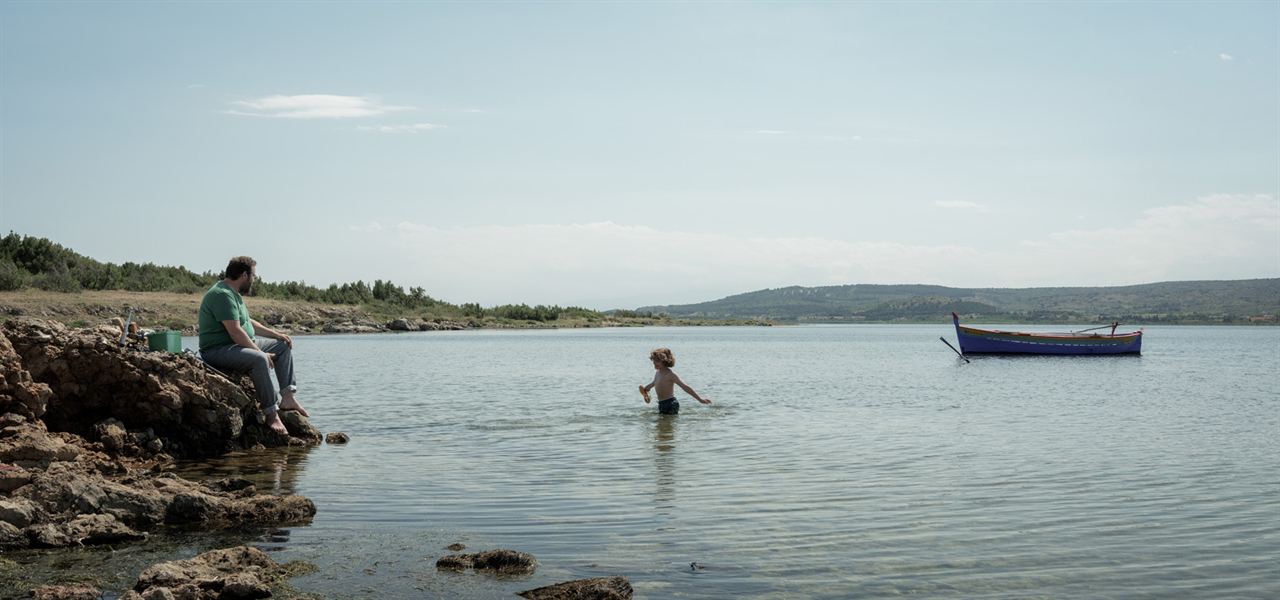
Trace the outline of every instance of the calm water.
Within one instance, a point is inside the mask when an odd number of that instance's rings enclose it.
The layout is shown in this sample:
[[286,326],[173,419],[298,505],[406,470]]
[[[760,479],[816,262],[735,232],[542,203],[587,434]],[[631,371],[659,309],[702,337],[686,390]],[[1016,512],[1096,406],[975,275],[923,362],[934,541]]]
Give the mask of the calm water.
[[[273,549],[277,560],[306,559],[322,569],[293,581],[298,589],[335,598],[489,598],[568,579],[619,574],[631,579],[639,597],[865,598],[904,595],[965,598],[1274,598],[1280,596],[1280,328],[1149,327],[1142,357],[976,358],[964,365],[937,338],[955,339],[951,326],[865,326],[499,331],[312,337],[296,340],[300,394],[322,431],[346,431],[353,442],[192,468],[202,473],[256,472],[263,488],[307,495],[319,506],[314,523],[252,540]],[[502,546],[535,554],[542,565],[534,576],[515,579],[437,572],[433,563],[455,541],[475,551]],[[682,395],[682,415],[660,418],[635,390],[652,377],[647,351],[663,344],[675,350],[679,375],[716,404],[705,407]]]

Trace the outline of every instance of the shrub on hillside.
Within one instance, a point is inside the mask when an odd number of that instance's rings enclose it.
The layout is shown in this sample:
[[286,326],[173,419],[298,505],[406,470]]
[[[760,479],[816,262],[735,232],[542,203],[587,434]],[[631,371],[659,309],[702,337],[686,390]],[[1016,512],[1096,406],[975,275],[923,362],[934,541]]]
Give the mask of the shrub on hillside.
[[23,269],[7,258],[0,258],[0,291],[11,291],[20,290],[27,287],[30,275]]
[[38,274],[32,280],[32,285],[40,289],[48,291],[64,292],[68,293],[81,291],[81,284],[67,271],[55,271]]

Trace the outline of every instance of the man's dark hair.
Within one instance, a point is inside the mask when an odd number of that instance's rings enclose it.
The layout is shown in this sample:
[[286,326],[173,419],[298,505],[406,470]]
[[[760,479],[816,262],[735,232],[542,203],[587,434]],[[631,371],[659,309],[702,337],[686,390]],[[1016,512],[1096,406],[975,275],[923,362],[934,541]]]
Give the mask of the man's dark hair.
[[256,265],[256,261],[252,258],[248,256],[238,256],[230,259],[228,264],[224,273],[225,278],[234,280],[239,278],[243,274],[247,272],[251,272]]

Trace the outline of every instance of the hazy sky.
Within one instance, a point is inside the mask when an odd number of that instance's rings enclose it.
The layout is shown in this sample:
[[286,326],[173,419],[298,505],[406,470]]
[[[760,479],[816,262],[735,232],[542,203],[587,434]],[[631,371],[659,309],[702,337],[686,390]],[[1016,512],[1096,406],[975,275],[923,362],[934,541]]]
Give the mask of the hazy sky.
[[957,286],[1119,285],[1171,280],[1280,277],[1280,2],[1004,3],[250,3],[4,2],[0,9],[0,229],[49,238],[102,261],[155,262],[218,272],[233,254],[252,254],[267,280],[301,279],[314,284],[385,278],[449,301],[552,303],[604,308],[701,301],[768,287],[857,283],[930,283]]

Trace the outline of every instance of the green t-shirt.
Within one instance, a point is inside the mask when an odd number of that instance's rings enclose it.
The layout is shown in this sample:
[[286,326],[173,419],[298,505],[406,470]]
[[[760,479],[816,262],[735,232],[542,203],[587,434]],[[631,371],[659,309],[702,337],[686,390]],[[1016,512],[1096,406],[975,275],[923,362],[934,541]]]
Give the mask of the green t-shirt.
[[250,320],[248,311],[241,295],[223,281],[219,281],[207,291],[202,300],[199,312],[198,323],[199,346],[201,350],[216,346],[236,344],[221,321],[237,319],[251,340],[256,336]]

